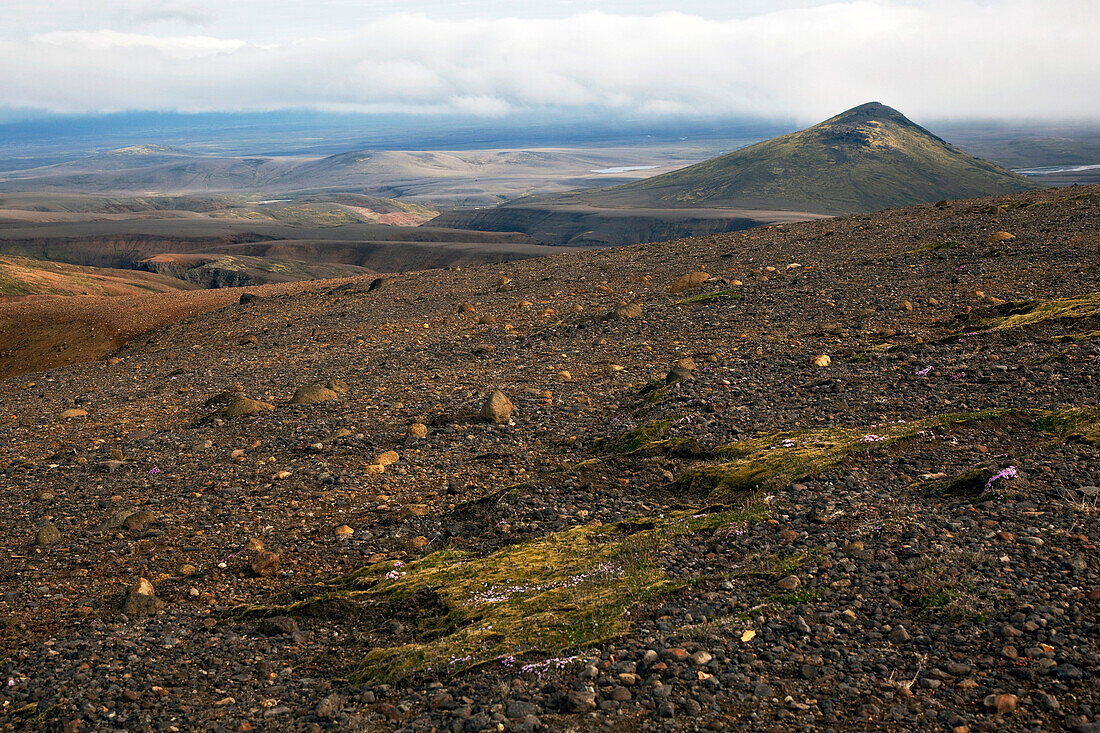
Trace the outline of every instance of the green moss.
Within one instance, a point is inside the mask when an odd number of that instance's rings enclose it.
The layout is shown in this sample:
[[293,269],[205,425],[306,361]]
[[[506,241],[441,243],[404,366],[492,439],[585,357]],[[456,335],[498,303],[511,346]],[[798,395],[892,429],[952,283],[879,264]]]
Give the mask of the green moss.
[[1093,330],[1095,331],[1077,333],[1073,334],[1059,335],[1051,338],[1051,341],[1058,342],[1066,341],[1081,342],[1090,341],[1100,339],[1100,330]]
[[824,594],[820,589],[807,589],[799,589],[782,594],[775,597],[776,602],[786,605],[795,605],[816,603],[822,599]]
[[979,328],[996,331],[1034,326],[1053,321],[1068,321],[1072,322],[1088,319],[1100,318],[1100,292],[1092,292],[1073,298],[1049,300],[1017,301],[1001,307],[1002,315],[984,320],[978,324]]
[[743,296],[742,291],[737,289],[729,289],[720,291],[692,296],[678,301],[679,304],[702,304],[730,300],[741,300]]
[[596,449],[606,453],[619,453],[623,454],[632,453],[646,446],[663,437],[671,426],[671,420],[661,420],[649,423],[626,432],[619,436],[612,438],[599,438],[593,443]]
[[1034,428],[1043,433],[1052,434],[1065,441],[1075,441],[1100,446],[1100,406],[1088,406],[1077,408],[1067,408],[1047,413],[1035,421]]
[[809,562],[811,555],[806,552],[800,552],[787,555],[774,555],[766,557],[755,567],[750,570],[751,575],[760,576],[777,579],[791,575]]
[[412,642],[373,648],[349,676],[356,681],[393,682],[421,672],[440,674],[456,672],[499,659],[541,657],[579,648],[623,634],[629,626],[629,610],[638,604],[670,592],[683,585],[663,573],[657,558],[673,536],[716,528],[732,521],[745,521],[755,514],[748,510],[719,512],[705,515],[686,513],[598,526],[581,526],[525,543],[509,546],[483,557],[448,549],[396,568],[392,563],[378,563],[326,586],[320,594],[281,608],[242,608],[239,613],[264,616],[275,611],[297,615],[327,615],[335,605],[341,614],[355,613],[364,618],[412,618]]
[[726,461],[689,469],[676,480],[681,487],[694,493],[704,493],[712,500],[724,500],[761,489],[780,488],[804,476],[816,474],[843,461],[854,454],[881,450],[930,429],[946,429],[957,425],[1000,416],[1004,411],[951,414],[912,422],[865,428],[833,428],[784,432],[736,442],[718,450],[716,455]]
[[24,282],[15,278],[5,277],[0,277],[0,295],[19,296],[27,295],[31,292]]

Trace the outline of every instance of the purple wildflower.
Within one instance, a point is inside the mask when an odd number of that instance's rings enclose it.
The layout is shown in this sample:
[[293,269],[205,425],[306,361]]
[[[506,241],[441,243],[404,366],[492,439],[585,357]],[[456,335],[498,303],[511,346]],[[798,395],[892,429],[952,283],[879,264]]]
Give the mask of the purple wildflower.
[[931,372],[934,367],[930,366],[915,372],[919,376],[924,376]]
[[154,467],[147,472],[147,476],[150,476],[161,473],[160,469],[158,467]]
[[871,443],[886,441],[888,437],[874,434],[865,434],[860,440],[860,442],[865,443]]
[[994,474],[989,480],[988,480],[984,491],[986,492],[990,491],[995,482],[1001,479],[1010,479],[1018,477],[1018,471],[1016,466],[1010,466]]
[[521,672],[540,672],[545,669],[552,667],[560,669],[571,663],[580,659],[582,657],[576,656],[571,657],[553,658],[527,664],[521,667]]

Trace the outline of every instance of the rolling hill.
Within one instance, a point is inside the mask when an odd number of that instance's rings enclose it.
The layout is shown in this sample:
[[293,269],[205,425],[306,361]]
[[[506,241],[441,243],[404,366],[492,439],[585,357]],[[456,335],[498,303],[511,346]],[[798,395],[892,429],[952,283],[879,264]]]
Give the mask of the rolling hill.
[[96,295],[100,296],[133,295],[170,292],[195,289],[198,285],[165,275],[152,272],[83,266],[28,258],[0,255],[0,300],[31,295]]
[[[736,209],[741,216],[725,222],[727,229],[744,228],[744,222],[771,223],[777,210],[815,215],[840,215],[952,199],[962,199],[1032,190],[1040,186],[1023,176],[964,153],[887,106],[872,101],[811,127],[671,172],[613,187],[520,199],[489,210],[451,212],[432,223],[495,231],[517,230],[549,243],[588,243],[591,236],[581,225],[565,240],[561,239],[562,216],[578,207],[587,207],[587,218],[628,220],[623,212],[652,219],[656,210],[664,210],[663,220],[682,220],[683,214],[667,213],[668,209],[695,210]],[[626,230],[604,229],[598,232],[598,239],[619,239],[622,244],[648,240]],[[723,225],[711,215],[704,228],[690,229],[682,234],[707,234]],[[653,233],[666,236],[668,232],[660,228]]]

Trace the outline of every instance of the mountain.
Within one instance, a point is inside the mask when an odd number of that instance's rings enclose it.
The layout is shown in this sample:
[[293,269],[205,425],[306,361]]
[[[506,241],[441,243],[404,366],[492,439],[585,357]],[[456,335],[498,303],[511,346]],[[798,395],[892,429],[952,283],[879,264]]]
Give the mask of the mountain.
[[[699,235],[782,222],[781,212],[798,212],[800,217],[864,212],[951,199],[960,199],[1032,190],[1041,187],[1025,177],[964,153],[887,106],[874,102],[856,107],[812,127],[763,142],[668,173],[613,187],[518,199],[489,210],[456,210],[433,221],[433,225],[500,231],[519,230],[541,241],[556,244],[628,244],[677,236]],[[738,215],[722,217],[722,210]]]
[[1021,175],[966,154],[889,107],[874,101],[857,107],[811,127],[729,153],[680,170],[619,186],[560,197],[598,206],[617,207],[723,207],[792,210],[838,215],[954,199],[963,199],[1031,190],[1041,187]]

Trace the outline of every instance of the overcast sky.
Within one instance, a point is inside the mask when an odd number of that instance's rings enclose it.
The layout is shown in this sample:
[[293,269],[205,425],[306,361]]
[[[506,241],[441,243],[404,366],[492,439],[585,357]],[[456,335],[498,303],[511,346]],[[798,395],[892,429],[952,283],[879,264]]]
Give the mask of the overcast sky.
[[812,0],[598,0],[487,0],[460,2],[425,0],[0,0],[0,106],[80,113],[131,110],[228,111],[309,107],[323,110],[456,112],[492,116],[531,110],[605,112],[619,116],[680,115],[699,117],[750,114],[814,121],[865,101],[880,100],[916,118],[975,117],[1078,119],[1100,120],[1100,0],[857,0],[826,3]]

